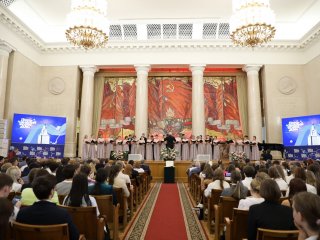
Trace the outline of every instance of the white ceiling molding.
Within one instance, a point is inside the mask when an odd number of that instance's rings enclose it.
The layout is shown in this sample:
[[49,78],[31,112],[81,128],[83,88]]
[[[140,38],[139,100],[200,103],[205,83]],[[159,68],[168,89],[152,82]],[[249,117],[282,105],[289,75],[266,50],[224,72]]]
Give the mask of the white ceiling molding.
[[[124,24],[112,24],[110,40],[105,49],[92,50],[103,52],[113,49],[136,49],[173,48],[211,48],[224,49],[229,48],[234,49],[242,49],[235,46],[227,39],[229,35],[228,30],[228,23],[210,22],[198,24],[192,23],[176,23],[154,24]],[[85,51],[65,43],[47,44],[40,39],[26,26],[19,20],[14,17],[10,12],[2,7],[0,7],[0,21],[8,26],[8,28],[18,34],[26,41],[42,53],[80,53]],[[304,37],[303,41],[273,41],[256,49],[282,49],[299,50],[307,48],[320,36],[320,26],[318,25],[313,29]],[[140,39],[136,36],[138,32],[146,32],[145,39]],[[198,28],[197,35],[189,31],[194,28]]]

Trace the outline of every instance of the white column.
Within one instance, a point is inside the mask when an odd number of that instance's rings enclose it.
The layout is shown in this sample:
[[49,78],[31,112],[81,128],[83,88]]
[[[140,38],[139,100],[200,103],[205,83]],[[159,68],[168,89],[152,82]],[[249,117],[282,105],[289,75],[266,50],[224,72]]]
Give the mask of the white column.
[[262,139],[262,122],[261,107],[260,96],[259,75],[259,71],[262,66],[260,65],[246,65],[243,69],[247,74],[247,83],[248,105],[248,119],[249,131],[248,135],[251,140],[253,135],[257,137],[257,141],[261,141]]
[[143,133],[148,134],[148,73],[150,69],[150,65],[135,65],[136,73],[137,71],[136,90],[136,99],[135,120],[135,135],[139,138],[142,134]]
[[0,119],[3,119],[4,117],[5,98],[6,94],[7,74],[8,69],[8,65],[9,55],[13,49],[7,44],[4,42],[0,42]]
[[194,65],[190,65],[190,69],[192,72],[192,134],[196,136],[200,135],[204,136],[205,134],[205,123],[204,102],[204,86],[203,73],[206,65],[202,64],[196,64]]
[[79,66],[82,70],[83,74],[82,93],[81,98],[80,121],[79,145],[79,147],[78,155],[82,156],[82,146],[83,140],[85,135],[91,136],[92,132],[93,111],[94,89],[94,75],[98,70],[97,66],[91,65],[87,65],[89,66]]

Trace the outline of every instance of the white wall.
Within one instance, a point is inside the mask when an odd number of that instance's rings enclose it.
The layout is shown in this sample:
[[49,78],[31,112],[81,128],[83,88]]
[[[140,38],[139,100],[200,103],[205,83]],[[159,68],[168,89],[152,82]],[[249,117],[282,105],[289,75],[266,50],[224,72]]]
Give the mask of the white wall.
[[[307,114],[306,87],[306,82],[303,73],[303,65],[265,65],[262,71],[262,85],[264,99],[264,103],[266,126],[267,142],[274,143],[282,143],[281,122],[281,118],[286,117],[303,115]],[[290,94],[284,94],[279,91],[279,80],[285,77],[292,79],[296,84],[296,90]]]
[[304,74],[306,82],[306,93],[307,106],[308,114],[312,115],[313,114],[320,114],[320,103],[319,105],[320,99],[320,56],[317,57],[304,66]]
[[[8,138],[11,138],[11,130],[13,114],[19,113],[60,116],[67,117],[67,130],[66,137],[65,156],[75,156],[76,152],[76,134],[77,114],[79,94],[80,76],[80,69],[76,66],[54,67],[41,67],[24,56],[19,52],[15,51],[10,55],[9,62],[7,87],[5,109],[5,118],[9,119]],[[65,85],[63,93],[57,95],[50,93],[48,86],[50,81],[55,78],[63,79]]]
[[[64,155],[70,157],[75,156],[76,152],[76,133],[77,115],[79,94],[80,72],[79,68],[76,66],[68,66],[64,67],[42,67],[41,70],[40,95],[40,111],[42,115],[56,116],[67,117],[67,122],[66,141]],[[49,83],[52,79],[56,79],[58,78],[64,82],[64,91],[60,94],[57,95],[52,93],[48,90]]]

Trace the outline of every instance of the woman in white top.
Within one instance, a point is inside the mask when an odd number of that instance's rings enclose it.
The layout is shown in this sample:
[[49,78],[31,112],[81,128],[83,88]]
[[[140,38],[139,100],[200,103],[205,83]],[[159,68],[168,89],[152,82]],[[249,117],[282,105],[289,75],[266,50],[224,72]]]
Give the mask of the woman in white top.
[[206,135],[205,144],[205,154],[210,155],[210,162],[212,159],[212,140],[209,135]]
[[243,151],[243,140],[240,138],[239,137],[236,141],[236,152],[238,153],[242,153]]
[[120,165],[116,164],[112,166],[111,169],[109,177],[109,184],[112,185],[117,188],[122,188],[124,196],[127,197],[131,196],[130,195],[130,192],[128,188],[124,179],[118,176],[120,171],[121,171],[122,167]]
[[174,147],[178,154],[176,155],[176,159],[174,160],[181,160],[181,142],[182,140],[180,136],[177,136],[176,138],[175,136],[176,142],[174,146]]
[[105,151],[104,142],[105,142],[104,138],[102,138],[101,134],[97,140],[98,143],[97,148],[97,158],[99,158],[100,159],[105,157]]
[[85,135],[83,140],[82,147],[82,159],[84,160],[88,160],[88,154],[90,143],[90,138],[89,140],[88,135]]
[[215,136],[212,143],[214,147],[213,148],[213,160],[220,160],[220,149],[219,142],[220,142],[217,138],[216,136]]
[[110,159],[111,151],[115,150],[114,149],[114,144],[113,146],[114,141],[113,137],[110,137],[106,142],[105,157],[108,159]]
[[193,135],[192,135],[189,144],[190,142],[190,156],[189,154],[190,160],[196,160],[198,152],[197,153],[197,148],[195,136]]
[[146,150],[146,158],[147,160],[151,160],[155,159],[153,157],[153,139],[154,139],[153,135],[149,134],[148,139],[147,137]]
[[13,182],[12,188],[11,191],[14,192],[20,192],[21,190],[22,184],[23,182],[21,178],[21,173],[20,169],[16,166],[12,166],[7,169],[6,174],[10,176],[12,178]]
[[288,185],[286,181],[284,180],[285,178],[283,171],[281,166],[277,165],[275,166],[271,166],[268,171],[268,176],[269,174],[270,178],[274,179],[277,183],[281,191],[287,191],[288,187]]
[[211,196],[211,190],[213,189],[222,190],[226,188],[230,188],[230,184],[224,180],[224,173],[222,169],[221,168],[217,168],[214,172],[213,181],[207,187],[204,192],[205,197],[207,197]]
[[185,136],[185,134],[182,134],[182,160],[190,160],[190,156],[189,141]]
[[294,222],[299,231],[299,235],[298,239],[300,240],[304,239],[305,240],[320,240],[320,197],[314,194],[306,192],[302,192],[297,194],[293,198],[293,214]]
[[153,140],[153,144],[154,156],[154,160],[160,160],[160,143],[159,139],[158,134],[156,134]]
[[257,140],[256,141],[256,136],[253,136],[253,139],[251,143],[252,148],[251,155],[251,159],[249,160],[260,160],[260,153]]
[[253,179],[250,184],[250,190],[251,196],[244,198],[246,199],[241,199],[239,202],[238,209],[247,210],[253,205],[262,203],[264,200],[265,199],[261,197],[259,192],[260,190],[261,181],[257,180],[258,179]]

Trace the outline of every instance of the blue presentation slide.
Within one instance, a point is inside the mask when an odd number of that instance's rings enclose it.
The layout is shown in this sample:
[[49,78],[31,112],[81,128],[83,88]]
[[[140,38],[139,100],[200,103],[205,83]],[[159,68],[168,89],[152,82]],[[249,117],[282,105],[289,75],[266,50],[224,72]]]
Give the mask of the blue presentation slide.
[[24,114],[15,114],[13,119],[12,134],[12,143],[33,144],[65,145],[66,125],[66,117],[45,116]]
[[320,115],[309,115],[311,116],[306,116],[287,118],[282,118],[282,126],[283,142],[284,146],[316,146],[320,145]]

